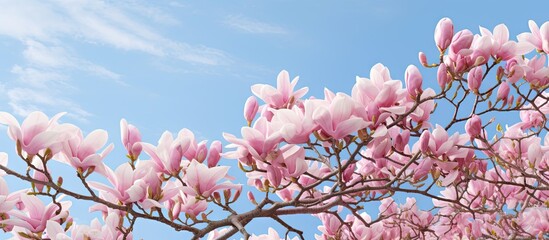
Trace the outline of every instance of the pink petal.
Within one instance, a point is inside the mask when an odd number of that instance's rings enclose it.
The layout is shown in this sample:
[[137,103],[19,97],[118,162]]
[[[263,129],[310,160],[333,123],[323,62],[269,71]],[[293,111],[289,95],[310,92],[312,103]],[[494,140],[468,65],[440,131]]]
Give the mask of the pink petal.
[[49,123],[49,119],[48,118],[44,113],[40,112],[33,112],[29,114],[29,115],[23,122],[21,126],[21,131],[22,131],[24,135],[22,140],[25,145],[29,144],[35,136],[44,131],[48,128]]
[[346,95],[339,93],[338,93],[334,99],[330,106],[330,110],[333,124],[338,124],[343,121],[348,119],[351,115],[352,111],[352,107],[354,106],[354,102]]
[[363,119],[359,118],[352,118],[347,120],[340,123],[337,127],[335,133],[333,137],[337,139],[340,139],[360,129],[364,128],[368,125],[367,124]]
[[84,151],[88,153],[88,155],[91,154],[95,152],[104,146],[108,139],[108,134],[105,130],[99,129],[93,131],[89,134],[85,138],[80,145],[80,147],[79,151]]
[[10,137],[14,141],[18,139],[22,140],[22,135],[19,123],[18,122],[11,114],[4,112],[0,112],[0,124],[8,125],[8,130]]

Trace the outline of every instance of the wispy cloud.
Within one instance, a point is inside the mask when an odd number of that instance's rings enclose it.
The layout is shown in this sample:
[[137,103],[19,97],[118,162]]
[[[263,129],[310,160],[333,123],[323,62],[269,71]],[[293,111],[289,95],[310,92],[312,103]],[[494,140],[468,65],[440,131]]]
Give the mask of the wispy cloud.
[[92,114],[84,110],[77,104],[67,99],[60,97],[53,92],[44,92],[36,89],[28,88],[12,88],[7,91],[7,93],[9,100],[8,104],[11,106],[14,113],[22,116],[26,116],[33,111],[41,110],[45,107],[57,109],[63,109],[68,112],[68,116],[83,122],[86,122],[88,117],[93,115]]
[[114,83],[125,85],[121,75],[107,68],[79,56],[78,52],[71,49],[69,43],[87,44],[110,47],[127,51],[137,51],[157,57],[173,59],[194,65],[226,65],[231,63],[231,58],[221,50],[200,45],[196,45],[170,39],[157,32],[154,26],[158,24],[173,25],[179,24],[177,19],[157,8],[150,8],[143,2],[131,0],[120,2],[110,2],[90,0],[77,1],[67,0],[51,0],[47,1],[33,0],[9,2],[0,0],[0,36],[6,36],[20,41],[24,48],[22,52],[25,62],[13,65],[11,73],[15,76],[15,80],[1,83],[7,95],[9,104],[17,114],[24,115],[31,111],[47,107],[57,110],[70,109],[74,118],[83,119],[92,115],[77,104],[73,103],[64,90],[77,88],[71,74],[77,72],[112,80]]
[[30,65],[42,68],[65,70],[70,69],[74,69],[90,73],[97,76],[115,80],[118,84],[127,85],[120,80],[120,75],[109,70],[104,67],[83,59],[77,57],[68,52],[66,49],[60,46],[47,46],[42,43],[32,40],[27,40],[24,44],[28,47],[23,51],[23,55]]
[[231,15],[226,18],[225,23],[230,26],[236,29],[247,32],[251,33],[262,34],[284,34],[288,33],[287,30],[281,27],[271,24],[252,19],[247,18],[239,15]]

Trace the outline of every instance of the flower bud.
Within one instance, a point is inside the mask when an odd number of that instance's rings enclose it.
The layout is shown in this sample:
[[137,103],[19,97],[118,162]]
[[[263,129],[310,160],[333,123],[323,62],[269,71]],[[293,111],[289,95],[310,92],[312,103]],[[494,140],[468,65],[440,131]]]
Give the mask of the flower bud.
[[271,165],[270,165],[266,167],[267,174],[267,178],[272,186],[276,188],[281,184],[282,176],[282,174],[280,170]]
[[221,142],[216,140],[211,143],[208,155],[207,162],[208,167],[215,167],[221,158],[222,146]]
[[423,66],[428,67],[428,63],[426,54],[423,52],[419,52],[418,56],[419,60],[419,61]]
[[356,165],[355,163],[351,163],[343,172],[342,177],[343,177],[343,181],[347,182],[351,180],[356,167]]
[[128,153],[129,157],[133,159],[133,160],[137,159],[140,154],[142,149],[140,144],[141,140],[141,135],[139,131],[136,127],[132,125],[127,123],[128,122],[124,119],[123,118],[120,122],[121,134],[121,140]]
[[511,70],[508,75],[508,81],[513,84],[517,82],[522,78],[524,77],[524,69],[520,66],[514,65],[516,66],[511,67]]
[[465,125],[465,130],[468,135],[469,135],[471,139],[473,139],[479,136],[482,130],[482,125],[481,118],[477,115],[473,114],[470,119],[468,119]]
[[410,96],[414,99],[419,95],[422,93],[422,83],[423,79],[421,74],[416,66],[412,65],[409,65],[406,70],[405,75],[405,81],[407,89],[407,90]]
[[454,33],[454,27],[452,22],[451,19],[447,18],[442,18],[438,23],[435,29],[434,38],[436,44],[440,51],[442,52],[447,49],[450,44],[451,44],[453,35]]
[[404,130],[394,138],[393,144],[396,150],[403,152],[405,147],[408,144],[410,136],[410,131],[406,129]]
[[470,89],[476,94],[478,94],[478,91],[482,82],[483,74],[483,72],[482,67],[474,67],[468,74],[467,80],[468,88]]
[[498,101],[500,99],[504,101],[505,101],[509,98],[508,97],[510,90],[510,88],[507,82],[502,82],[499,87],[498,91],[497,92],[497,97]]
[[247,122],[248,126],[250,126],[255,116],[258,111],[259,105],[258,107],[258,103],[255,97],[254,96],[250,96],[247,100],[244,107],[244,117]]
[[208,149],[207,151],[206,143],[204,142],[200,142],[202,143],[198,144],[196,151],[195,159],[200,163],[202,163],[206,158]]
[[428,131],[423,131],[418,141],[419,141],[420,147],[421,152],[425,153],[429,151],[429,144],[431,136],[430,132]]
[[496,73],[496,79],[499,81],[501,81],[504,75],[505,71],[505,69],[501,66],[499,66]]
[[469,31],[468,29],[457,32],[452,39],[450,47],[450,53],[457,54],[459,54],[460,51],[464,49],[469,49],[471,46],[474,37],[471,31]]
[[256,201],[255,197],[251,191],[248,191],[247,196],[250,202],[254,204],[255,205],[257,205],[257,201]]
[[445,65],[447,64],[441,63],[438,68],[437,75],[437,80],[440,87],[444,90],[446,86],[450,81],[451,75],[450,77],[447,71],[447,66]]

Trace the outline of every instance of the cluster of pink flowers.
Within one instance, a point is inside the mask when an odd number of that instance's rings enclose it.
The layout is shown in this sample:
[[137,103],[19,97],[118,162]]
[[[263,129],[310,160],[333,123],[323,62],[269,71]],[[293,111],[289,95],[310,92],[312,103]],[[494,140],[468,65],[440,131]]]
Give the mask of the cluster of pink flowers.
[[[389,69],[380,63],[372,67],[368,78],[358,76],[349,94],[324,89],[324,97],[306,97],[308,87],[297,89],[298,77],[291,80],[288,71],[279,72],[276,87],[266,84],[255,84],[244,106],[245,123],[239,136],[223,133],[229,151],[223,152],[221,141],[198,141],[190,130],[184,128],[176,134],[164,132],[156,144],[143,142],[138,128],[122,119],[120,123],[122,144],[126,150],[128,161],[113,169],[105,163],[114,145],[108,144],[108,132],[98,129],[86,135],[75,125],[58,122],[63,113],[50,118],[40,112],[32,112],[21,124],[10,113],[0,112],[0,123],[8,126],[8,135],[15,143],[16,153],[29,169],[24,174],[8,168],[7,154],[0,152],[0,228],[21,239],[131,239],[133,226],[137,219],[146,218],[194,234],[194,238],[227,238],[238,232],[248,239],[258,239],[305,238],[297,226],[289,226],[280,216],[296,214],[308,214],[317,217],[321,224],[315,239],[385,239],[408,238],[447,239],[462,238],[549,238],[549,137],[547,124],[549,111],[549,68],[546,57],[549,52],[549,21],[538,27],[533,21],[529,23],[531,32],[518,35],[518,41],[510,40],[508,28],[502,24],[491,30],[481,27],[478,35],[467,29],[455,32],[451,19],[442,18],[435,28],[435,44],[440,54],[437,62],[431,64],[424,53],[419,54],[420,64],[428,68],[436,68],[436,82],[428,83],[416,65],[408,65],[401,82],[392,78]],[[233,183],[228,167],[220,164],[221,157],[236,160],[247,179],[249,211],[241,213],[233,208],[245,186]],[[89,210],[101,212],[102,219],[92,221],[90,225],[76,224],[70,214],[71,201],[61,201],[66,196],[95,202]],[[71,166],[82,184],[83,191],[74,191],[63,187],[63,179],[50,167],[52,160]],[[245,226],[256,218],[269,218],[286,228],[286,236],[269,227],[265,235],[249,234]],[[3,177],[6,173],[32,183],[31,188],[10,193]],[[519,123],[499,122],[498,114],[517,113]],[[421,209],[419,202],[427,199],[432,202],[432,209]],[[366,204],[378,203],[378,214],[372,214]],[[225,212],[226,218],[213,219],[213,211]],[[102,182],[89,180],[91,174],[107,179]],[[424,87],[438,84],[440,90]],[[435,112],[443,119],[431,118]]]
[[[208,201],[219,201],[223,191],[227,198],[232,195],[237,198],[241,190],[241,185],[219,181],[228,178],[227,174],[229,167],[216,165],[220,158],[221,146],[220,141],[214,141],[208,150],[205,141],[198,143],[189,129],[182,129],[175,140],[170,132],[164,133],[158,142],[158,146],[142,142],[138,129],[124,120],[121,121],[122,144],[126,147],[131,164],[123,164],[113,170],[103,161],[113,148],[112,144],[105,147],[109,135],[103,130],[95,130],[84,137],[81,130],[73,124],[59,124],[58,119],[64,114],[59,114],[51,119],[41,112],[32,112],[21,125],[11,114],[0,112],[0,122],[7,125],[9,135],[17,144],[17,152],[33,171],[31,179],[42,181],[34,184],[31,192],[46,193],[43,182],[56,182],[60,187],[63,182],[52,178],[51,170],[45,167],[51,159],[73,166],[80,178],[85,181],[90,174],[97,173],[105,177],[112,186],[88,180],[85,185],[98,191],[99,198],[116,205],[129,206],[137,204],[144,209],[167,209],[171,220],[178,219],[181,212],[194,218],[207,209]],[[8,194],[7,185],[3,179],[1,183],[7,188],[2,188],[3,205],[1,213],[4,219],[0,223],[4,230],[9,230],[19,233],[20,237],[27,238],[39,237],[47,232],[47,236],[57,239],[69,238],[65,233],[66,228],[62,228],[61,224],[72,225],[71,238],[116,239],[122,237],[121,226],[125,212],[118,209],[112,209],[100,203],[90,209],[103,212],[105,227],[95,220],[91,226],[73,225],[68,212],[71,202],[50,203],[47,207],[37,196],[27,195],[27,190]],[[138,157],[142,151],[150,155],[150,160],[142,160]],[[3,166],[7,166],[7,155],[2,153]],[[132,235],[125,234],[126,239]]]

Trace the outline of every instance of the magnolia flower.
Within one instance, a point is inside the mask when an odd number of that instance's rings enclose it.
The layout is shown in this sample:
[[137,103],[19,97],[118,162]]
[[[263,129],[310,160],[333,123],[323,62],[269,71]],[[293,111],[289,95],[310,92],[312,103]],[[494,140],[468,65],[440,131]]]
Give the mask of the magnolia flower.
[[286,142],[294,144],[309,142],[309,137],[311,134],[318,126],[313,120],[313,112],[315,111],[316,107],[322,104],[322,100],[312,99],[304,100],[304,109],[295,106],[291,109],[280,109],[273,112],[273,116],[270,123],[273,129],[280,129],[279,133],[283,137]]
[[200,196],[208,198],[213,193],[217,191],[229,189],[238,189],[240,185],[233,184],[228,181],[218,184],[217,182],[222,179],[226,177],[229,167],[227,166],[221,166],[208,168],[207,166],[194,160],[190,164],[186,169],[184,180],[187,185],[181,189],[184,193],[193,196]]
[[11,114],[4,112],[0,112],[0,124],[8,125],[8,134],[11,139],[17,142],[21,149],[29,155],[36,155],[40,150],[44,150],[48,148],[52,151],[52,156],[56,154],[61,148],[59,144],[60,143],[70,138],[75,128],[73,125],[65,124],[58,124],[56,121],[66,113],[60,113],[49,119],[43,112],[31,112],[20,126],[18,122]]
[[247,100],[244,106],[244,117],[248,124],[249,127],[254,119],[259,107],[258,104],[257,100],[254,96],[250,96]]
[[[268,230],[268,234],[264,234],[257,236],[254,234],[251,236],[250,236],[249,240],[281,240],[284,238],[281,238],[279,234],[273,228],[269,227]],[[295,237],[291,239],[289,240],[295,240],[300,239],[297,237]],[[283,239],[287,239],[289,238],[285,238]]]
[[130,203],[144,200],[147,195],[147,188],[148,184],[142,178],[146,173],[147,170],[151,170],[151,168],[147,169],[137,168],[135,170],[128,164],[122,164],[113,171],[108,167],[105,167],[107,180],[113,185],[114,189],[104,184],[90,181],[89,184],[92,188],[112,194],[117,200],[123,203]]
[[171,133],[166,131],[162,135],[158,141],[158,145],[154,146],[148,143],[140,143],[143,147],[143,151],[147,153],[151,157],[153,162],[155,163],[155,167],[157,170],[166,174],[175,176],[178,175],[181,169],[181,163],[184,151],[185,153],[189,147],[190,143],[189,139],[185,139],[188,141],[183,141],[183,139],[174,139]]
[[142,150],[141,144],[138,143],[141,142],[141,135],[139,131],[134,125],[128,124],[126,120],[122,119],[120,122],[121,136],[121,140],[128,153],[129,157],[134,160],[137,159],[140,154]]
[[450,75],[449,75],[447,71],[447,67],[445,63],[441,63],[438,68],[437,73],[437,81],[439,85],[443,90],[445,89],[447,84],[452,80]]
[[422,84],[423,80],[422,76],[417,67],[413,65],[409,65],[406,70],[405,75],[405,79],[407,90],[410,96],[414,99],[423,91],[422,88]]
[[231,148],[238,148],[234,151],[225,153],[224,156],[231,159],[239,159],[239,161],[247,165],[251,165],[254,159],[260,160],[264,158],[279,144],[282,139],[280,131],[274,130],[265,117],[261,117],[254,123],[253,127],[243,127],[241,130],[242,139],[238,139],[234,135],[227,133],[223,133],[223,136],[230,144],[226,147]]
[[499,88],[498,89],[497,94],[497,98],[498,100],[502,100],[505,104],[507,100],[509,95],[510,89],[509,84],[506,82],[502,82]]
[[442,18],[438,23],[436,26],[434,36],[435,42],[437,46],[440,51],[444,51],[451,44],[453,33],[454,35],[454,27],[452,22],[451,19],[447,18]]
[[213,141],[210,145],[207,161],[208,167],[212,167],[216,166],[219,161],[221,157],[222,149],[222,144],[221,142],[216,140],[217,141]]
[[277,80],[277,89],[271,86],[266,84],[256,84],[251,87],[252,92],[266,103],[272,108],[277,109],[282,108],[291,107],[292,103],[305,95],[308,91],[307,87],[302,88],[294,92],[294,89],[299,79],[298,77],[294,78],[290,83],[289,73],[284,70],[279,73]]
[[46,206],[38,197],[21,193],[19,196],[24,208],[23,210],[15,210],[8,212],[11,218],[0,221],[0,224],[14,225],[25,229],[34,233],[40,233],[46,229],[47,220],[57,221],[61,219],[66,219],[68,216],[68,210],[72,203],[68,201],[59,202],[62,208],[60,212],[57,212],[59,208],[57,204],[51,203]]
[[474,67],[469,73],[467,79],[468,88],[474,92],[474,93],[478,93],[480,87],[482,82],[483,76],[483,72],[482,67]]
[[492,34],[487,28],[480,27],[481,36],[485,36],[491,40],[489,43],[490,47],[490,54],[497,59],[504,60],[508,60],[516,56],[524,55],[532,50],[532,45],[528,43],[522,42],[517,43],[517,42],[509,40],[509,32],[507,27],[503,24],[498,24],[494,29]]
[[525,42],[529,43],[535,47],[538,51],[542,51],[549,54],[549,21],[542,24],[541,29],[533,20],[529,20],[528,24],[531,32],[529,33],[522,33],[517,36],[520,42]]
[[465,129],[466,133],[470,136],[471,139],[473,139],[477,137],[481,134],[482,130],[482,125],[481,118],[477,115],[473,114],[467,121],[465,125]]
[[349,134],[355,132],[368,126],[369,123],[358,117],[353,115],[353,109],[356,103],[349,96],[341,93],[338,93],[328,106],[319,106],[314,112],[312,117],[315,123],[317,123],[324,132],[335,139],[341,139]]
[[103,147],[108,139],[108,133],[104,130],[99,129],[92,132],[84,138],[81,129],[71,138],[63,144],[63,149],[61,157],[63,161],[76,169],[81,173],[86,172],[89,168],[93,168],[95,172],[105,175],[106,174],[104,164],[102,161],[112,150],[114,146],[111,144],[100,153],[96,152]]

